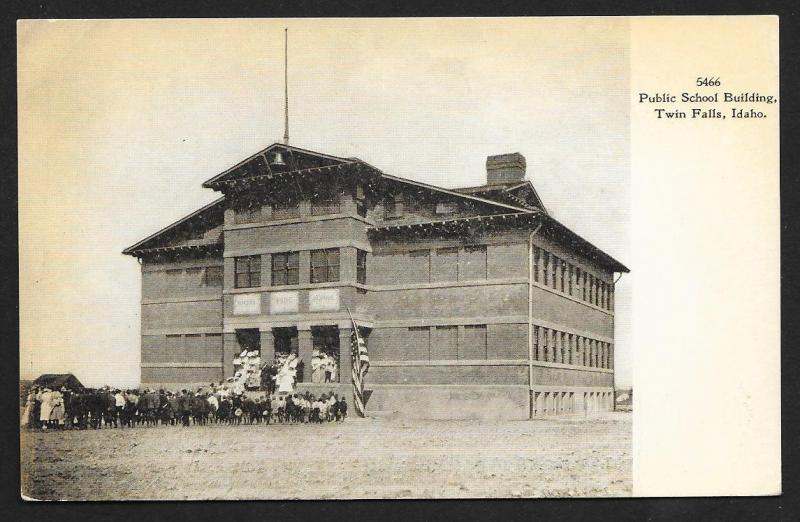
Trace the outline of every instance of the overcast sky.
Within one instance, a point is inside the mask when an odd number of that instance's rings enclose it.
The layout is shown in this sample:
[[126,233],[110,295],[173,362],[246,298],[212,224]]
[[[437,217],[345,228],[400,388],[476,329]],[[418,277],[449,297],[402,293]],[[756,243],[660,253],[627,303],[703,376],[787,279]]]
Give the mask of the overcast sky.
[[[433,20],[268,20],[36,21],[19,23],[20,252],[21,376],[28,379],[44,372],[73,372],[87,385],[133,386],[139,383],[140,275],[138,262],[120,251],[219,196],[200,183],[272,143],[283,137],[283,27],[289,27],[290,132],[292,145],[340,156],[356,156],[391,174],[447,187],[483,184],[486,155],[519,151],[526,157],[529,176],[552,215],[623,263],[629,262],[629,30],[625,19],[549,19]],[[624,276],[617,287],[616,342],[617,385],[631,384],[630,289]]]

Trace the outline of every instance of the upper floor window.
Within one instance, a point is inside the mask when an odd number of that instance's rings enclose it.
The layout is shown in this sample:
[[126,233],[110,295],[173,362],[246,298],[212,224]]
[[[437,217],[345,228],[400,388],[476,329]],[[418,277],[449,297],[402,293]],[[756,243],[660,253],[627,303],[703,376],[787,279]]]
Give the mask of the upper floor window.
[[272,254],[272,268],[271,277],[272,285],[277,286],[299,284],[299,254],[296,252],[285,252],[281,253],[276,253]]
[[366,284],[366,268],[367,252],[359,249],[357,249],[357,260],[356,281],[361,284]]
[[403,213],[403,203],[402,196],[398,195],[392,195],[384,198],[384,217],[387,219],[402,217]]
[[260,276],[261,270],[261,255],[234,257],[235,288],[247,288],[260,286],[261,282]]
[[315,194],[311,200],[311,215],[323,215],[336,214],[340,213],[340,199],[338,194]]
[[207,286],[215,286],[213,287],[223,286],[223,275],[224,271],[222,266],[211,266],[205,268],[203,279],[203,283]]
[[315,283],[334,282],[339,281],[339,266],[340,252],[339,248],[311,250],[311,282]]
[[252,223],[261,221],[261,206],[253,204],[235,209],[234,222],[237,224]]
[[436,214],[450,214],[454,213],[458,211],[458,206],[456,202],[451,202],[448,201],[444,202],[437,202],[435,210]]
[[285,200],[284,201],[274,202],[272,210],[272,219],[285,219],[296,218],[300,216],[300,212],[299,201]]

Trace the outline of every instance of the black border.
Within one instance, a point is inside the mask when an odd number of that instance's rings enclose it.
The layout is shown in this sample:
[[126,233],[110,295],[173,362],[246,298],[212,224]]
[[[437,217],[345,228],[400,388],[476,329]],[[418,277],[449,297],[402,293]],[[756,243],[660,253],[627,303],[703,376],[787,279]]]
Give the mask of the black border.
[[[150,522],[183,517],[192,520],[248,520],[254,517],[301,521],[306,518],[355,520],[367,519],[434,520],[447,519],[530,520],[534,515],[570,520],[799,520],[797,497],[797,429],[795,399],[800,391],[796,373],[799,356],[794,342],[798,337],[800,283],[792,269],[800,251],[797,214],[800,208],[798,158],[796,75],[800,67],[797,42],[798,28],[797,5],[789,1],[674,1],[667,4],[650,1],[570,1],[534,6],[527,2],[458,0],[433,4],[424,1],[360,2],[345,0],[334,2],[233,0],[217,2],[198,0],[191,2],[167,1],[29,1],[11,0],[4,3],[0,47],[2,55],[3,129],[0,139],[3,161],[0,173],[0,227],[4,248],[0,249],[0,294],[4,303],[0,311],[5,352],[0,372],[6,400],[0,402],[0,425],[4,443],[0,446],[3,514],[11,520],[47,520],[145,518]],[[19,376],[18,267],[17,186],[16,69],[16,20],[26,18],[186,18],[467,16],[714,15],[776,14],[780,16],[781,182],[782,345],[783,495],[778,497],[735,497],[668,499],[646,499],[369,501],[155,502],[28,503],[20,501],[18,410],[16,403]],[[742,248],[751,248],[758,238],[751,238]]]

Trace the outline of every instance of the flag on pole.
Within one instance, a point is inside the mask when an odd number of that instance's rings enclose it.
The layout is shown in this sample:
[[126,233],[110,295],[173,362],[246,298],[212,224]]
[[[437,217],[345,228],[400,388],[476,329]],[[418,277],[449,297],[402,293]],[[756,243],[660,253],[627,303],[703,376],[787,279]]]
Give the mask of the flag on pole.
[[348,314],[350,317],[352,325],[351,344],[352,370],[353,393],[354,399],[354,408],[360,417],[365,417],[364,392],[363,380],[369,368],[369,359],[366,344],[358,332],[358,326],[350,313],[348,308]]

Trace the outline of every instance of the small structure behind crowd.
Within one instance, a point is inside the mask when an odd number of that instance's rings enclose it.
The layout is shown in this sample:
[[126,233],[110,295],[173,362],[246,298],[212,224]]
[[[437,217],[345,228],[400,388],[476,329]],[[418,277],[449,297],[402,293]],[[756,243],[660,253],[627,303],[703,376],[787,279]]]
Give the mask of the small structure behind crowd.
[[58,389],[65,388],[75,391],[83,391],[85,388],[83,384],[71,373],[66,373],[64,374],[43,374],[41,375],[33,381],[32,385],[42,388]]

